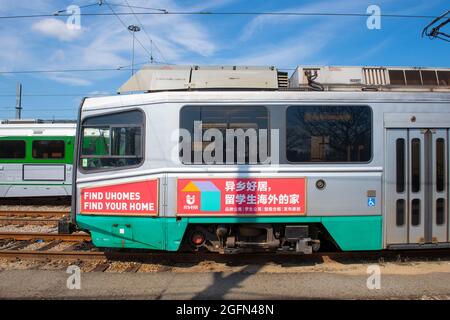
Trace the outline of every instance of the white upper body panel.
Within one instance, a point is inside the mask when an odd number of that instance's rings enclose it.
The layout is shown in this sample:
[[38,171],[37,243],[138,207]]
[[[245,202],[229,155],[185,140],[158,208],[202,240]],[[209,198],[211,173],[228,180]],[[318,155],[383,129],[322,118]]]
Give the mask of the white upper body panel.
[[0,124],[0,137],[13,136],[21,136],[25,137],[36,136],[75,136],[76,130],[76,123],[53,124],[45,123],[41,123],[39,124]]

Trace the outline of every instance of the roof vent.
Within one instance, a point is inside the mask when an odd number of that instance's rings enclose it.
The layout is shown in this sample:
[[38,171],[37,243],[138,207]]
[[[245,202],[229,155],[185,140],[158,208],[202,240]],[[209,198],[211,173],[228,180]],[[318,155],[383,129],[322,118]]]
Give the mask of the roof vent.
[[288,74],[289,73],[285,72],[278,71],[278,88],[283,89],[287,89],[288,87]]
[[386,68],[378,67],[366,67],[364,68],[363,68],[365,83],[367,85],[387,85]]

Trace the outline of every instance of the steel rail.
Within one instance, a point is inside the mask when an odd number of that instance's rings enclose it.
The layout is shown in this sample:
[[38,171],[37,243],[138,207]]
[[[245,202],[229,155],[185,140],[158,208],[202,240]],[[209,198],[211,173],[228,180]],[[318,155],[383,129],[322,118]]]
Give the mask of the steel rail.
[[19,241],[30,240],[60,240],[70,242],[77,242],[90,241],[91,239],[90,235],[85,233],[68,234],[48,233],[43,233],[21,232],[0,232],[0,240],[5,240],[10,239]]
[[56,225],[60,219],[56,218],[35,218],[29,217],[31,218],[25,217],[26,218],[20,217],[4,217],[0,216],[0,225],[14,225],[12,224],[20,225],[24,224],[29,225]]
[[4,217],[19,216],[24,217],[22,216],[33,217],[62,217],[66,215],[70,215],[70,211],[46,211],[20,210],[0,210],[0,217]]

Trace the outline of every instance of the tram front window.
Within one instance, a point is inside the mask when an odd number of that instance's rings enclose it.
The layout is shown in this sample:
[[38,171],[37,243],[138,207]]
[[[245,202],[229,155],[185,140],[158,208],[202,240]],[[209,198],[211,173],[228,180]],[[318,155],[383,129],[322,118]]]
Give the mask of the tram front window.
[[139,165],[143,160],[142,146],[143,144],[143,114],[139,111],[126,112],[87,118],[83,123],[82,130],[81,158],[80,163],[82,168],[88,171],[113,169],[130,167]]

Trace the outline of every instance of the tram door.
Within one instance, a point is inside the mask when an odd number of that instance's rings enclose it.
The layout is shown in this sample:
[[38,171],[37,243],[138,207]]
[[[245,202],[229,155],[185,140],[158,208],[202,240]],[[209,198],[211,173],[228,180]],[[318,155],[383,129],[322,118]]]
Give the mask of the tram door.
[[448,137],[449,133],[447,129],[427,129],[388,129],[386,143],[385,184],[386,200],[385,204],[386,234],[386,245],[401,244],[417,244],[449,242],[448,179]]

